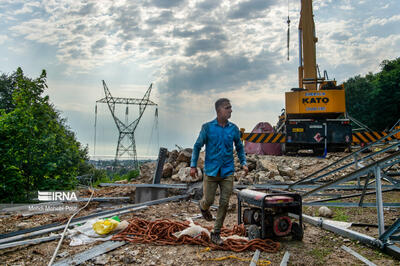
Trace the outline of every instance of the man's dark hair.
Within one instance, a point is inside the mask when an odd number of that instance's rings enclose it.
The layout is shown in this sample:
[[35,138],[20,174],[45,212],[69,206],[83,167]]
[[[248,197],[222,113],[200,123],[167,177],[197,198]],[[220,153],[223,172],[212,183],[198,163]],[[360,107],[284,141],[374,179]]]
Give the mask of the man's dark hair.
[[225,103],[230,103],[230,100],[226,98],[222,98],[218,99],[215,103],[215,110],[218,111],[218,107],[219,108]]

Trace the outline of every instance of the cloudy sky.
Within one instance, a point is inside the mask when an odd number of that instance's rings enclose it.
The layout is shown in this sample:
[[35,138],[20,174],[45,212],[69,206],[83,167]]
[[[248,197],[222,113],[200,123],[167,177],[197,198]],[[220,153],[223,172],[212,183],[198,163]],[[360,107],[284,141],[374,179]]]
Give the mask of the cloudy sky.
[[[274,125],[284,105],[284,92],[297,85],[298,47],[297,32],[300,4],[297,0],[280,0],[198,0],[89,1],[58,0],[38,1],[0,0],[0,72],[11,74],[19,65],[29,77],[37,77],[43,68],[47,70],[50,99],[68,120],[68,124],[77,135],[78,140],[90,146],[90,154],[94,154],[94,110],[96,100],[105,97],[101,81],[105,80],[113,96],[120,97],[141,98],[152,82],[154,87],[150,99],[159,104],[159,118],[156,124],[154,106],[147,109],[137,130],[136,141],[139,156],[156,155],[158,145],[172,149],[177,144],[184,147],[192,146],[198,134],[201,124],[214,118],[213,102],[220,97],[229,97],[233,105],[232,121],[250,131],[258,122],[266,121]],[[330,77],[342,82],[355,75],[378,71],[381,60],[399,58],[400,44],[400,5],[398,0],[314,0],[314,11],[318,41],[317,48],[317,62],[322,70],[327,70]],[[117,131],[106,104],[98,104],[98,114],[96,155],[114,155],[117,141]],[[288,8],[291,21],[290,60],[286,60],[286,37]],[[132,121],[138,113],[138,107],[130,106],[128,120]],[[125,106],[119,106],[116,111],[121,120],[125,122]]]

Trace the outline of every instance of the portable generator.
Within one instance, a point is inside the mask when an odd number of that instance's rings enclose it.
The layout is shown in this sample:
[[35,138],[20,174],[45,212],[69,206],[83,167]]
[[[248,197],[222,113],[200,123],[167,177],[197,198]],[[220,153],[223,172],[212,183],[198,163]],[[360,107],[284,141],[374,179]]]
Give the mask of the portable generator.
[[[265,193],[248,189],[243,189],[237,193],[238,201],[238,224],[244,223],[249,239],[262,238],[262,239],[269,238],[283,237],[291,235],[293,240],[303,240],[302,205],[301,195],[294,193]],[[293,221],[289,216],[288,213],[292,213],[298,215],[298,223]],[[247,203],[247,206],[244,208],[243,203]],[[242,214],[243,207],[244,209]]]

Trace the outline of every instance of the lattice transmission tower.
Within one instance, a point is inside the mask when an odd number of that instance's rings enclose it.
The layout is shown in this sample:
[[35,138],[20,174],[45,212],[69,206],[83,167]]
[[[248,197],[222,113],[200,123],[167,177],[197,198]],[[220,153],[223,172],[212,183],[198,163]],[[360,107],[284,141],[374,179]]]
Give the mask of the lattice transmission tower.
[[[137,169],[139,165],[137,160],[137,156],[135,140],[134,133],[145,110],[148,105],[152,106],[156,106],[158,105],[150,100],[149,99],[152,88],[152,83],[149,87],[142,99],[132,98],[127,98],[113,97],[110,92],[104,80],[102,80],[105,94],[105,98],[96,101],[95,114],[96,114],[95,123],[95,128],[97,123],[97,103],[107,103],[108,106],[114,120],[119,133],[118,142],[116,151],[114,164],[117,164],[122,155],[126,154],[133,159],[134,163],[134,168]],[[139,105],[139,115],[133,122],[129,123],[128,118],[128,105]],[[120,120],[117,116],[115,110],[115,106],[118,104],[126,104],[125,119],[125,123]],[[96,129],[95,131],[95,142],[96,140]],[[124,142],[129,144],[125,145],[124,146]]]

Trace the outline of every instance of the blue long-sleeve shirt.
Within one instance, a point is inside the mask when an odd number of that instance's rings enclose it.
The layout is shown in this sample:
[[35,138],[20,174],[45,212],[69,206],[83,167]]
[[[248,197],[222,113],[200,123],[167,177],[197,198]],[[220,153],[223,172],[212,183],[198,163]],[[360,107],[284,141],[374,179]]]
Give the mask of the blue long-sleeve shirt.
[[225,177],[234,173],[233,143],[235,143],[235,146],[241,165],[246,165],[246,160],[243,145],[240,139],[240,132],[237,126],[231,122],[229,122],[223,127],[218,124],[217,119],[211,121],[202,125],[202,128],[193,149],[190,167],[196,167],[200,151],[203,145],[206,145],[205,156],[205,163],[204,170],[206,175],[211,176],[217,176],[219,172],[220,177]]

